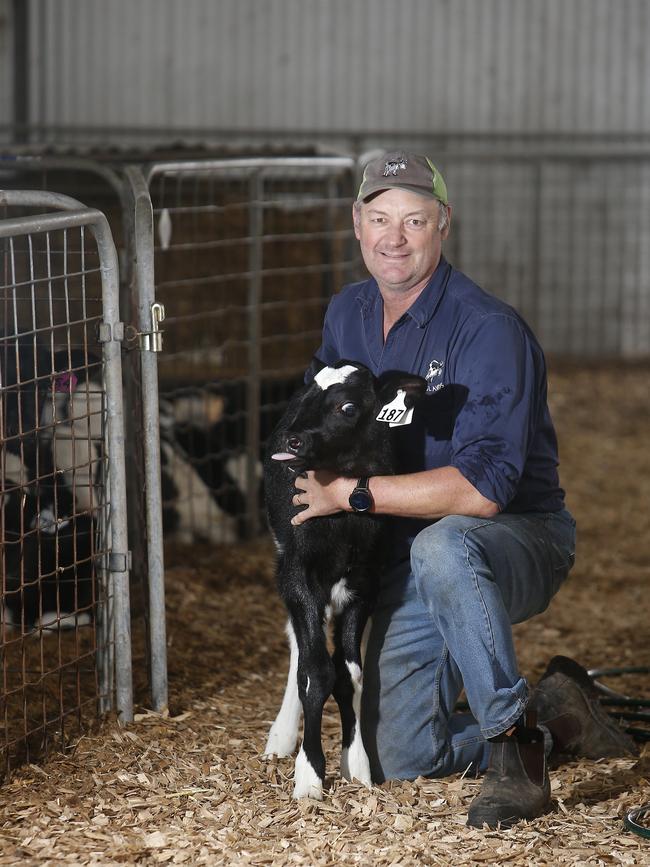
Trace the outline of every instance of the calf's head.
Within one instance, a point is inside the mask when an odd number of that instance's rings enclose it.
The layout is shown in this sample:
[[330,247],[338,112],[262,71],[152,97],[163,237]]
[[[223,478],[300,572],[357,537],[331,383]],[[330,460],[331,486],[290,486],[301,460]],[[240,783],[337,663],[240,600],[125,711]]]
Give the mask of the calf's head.
[[389,441],[389,423],[377,419],[384,407],[395,401],[409,409],[425,393],[426,382],[421,377],[406,373],[392,372],[377,378],[364,366],[356,362],[340,361],[335,364],[321,369],[293,407],[290,415],[284,420],[281,444],[282,450],[272,455],[274,460],[291,462],[293,468],[326,469],[341,472],[355,472],[355,467],[366,466],[374,459],[385,457]]

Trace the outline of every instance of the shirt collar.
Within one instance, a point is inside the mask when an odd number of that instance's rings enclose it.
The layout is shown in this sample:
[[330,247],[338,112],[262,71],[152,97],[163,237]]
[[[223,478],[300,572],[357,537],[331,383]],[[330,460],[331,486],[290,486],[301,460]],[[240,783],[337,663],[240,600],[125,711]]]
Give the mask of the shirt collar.
[[[429,281],[415,301],[406,312],[418,327],[424,327],[433,316],[441,299],[451,274],[452,268],[442,255],[439,262]],[[375,279],[371,279],[361,284],[357,299],[368,312],[372,311],[380,297],[379,289]]]
[[445,258],[441,256],[439,263],[428,283],[406,313],[421,328],[425,326],[433,316],[442,297],[452,270]]

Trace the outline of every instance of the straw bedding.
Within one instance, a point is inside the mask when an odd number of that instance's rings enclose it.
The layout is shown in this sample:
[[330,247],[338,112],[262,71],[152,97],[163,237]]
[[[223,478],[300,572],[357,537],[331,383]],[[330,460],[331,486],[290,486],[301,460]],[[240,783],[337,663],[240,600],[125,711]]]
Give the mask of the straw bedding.
[[[89,729],[63,753],[19,770],[1,787],[0,864],[127,864],[374,865],[569,865],[650,864],[649,842],[622,829],[622,815],[631,807],[650,802],[650,748],[638,759],[570,762],[552,773],[554,808],[549,815],[501,833],[466,828],[466,808],[481,784],[470,776],[389,784],[369,790],[337,779],[339,725],[333,703],[328,703],[323,727],[330,777],[323,803],[295,802],[290,798],[292,761],[260,759],[267,731],[281,700],[287,664],[282,609],[274,590],[271,546],[265,540],[246,547],[167,552],[170,713],[162,717],[140,708],[135,724],[119,729],[112,719]],[[649,475],[647,367],[584,368],[555,366],[551,379],[551,399],[561,441],[562,478],[580,526],[578,561],[570,580],[544,615],[515,628],[522,670],[534,680],[554,653],[571,654],[587,666],[649,665],[647,586],[650,540],[646,487]],[[629,675],[610,684],[635,694],[650,694],[648,675]]]

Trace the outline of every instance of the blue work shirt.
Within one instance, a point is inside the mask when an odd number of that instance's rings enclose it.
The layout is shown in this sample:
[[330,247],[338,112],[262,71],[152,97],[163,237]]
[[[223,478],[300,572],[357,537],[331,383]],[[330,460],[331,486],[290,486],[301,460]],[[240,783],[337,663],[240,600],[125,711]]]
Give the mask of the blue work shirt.
[[[397,440],[400,473],[453,465],[481,494],[507,512],[552,512],[564,508],[564,493],[558,479],[557,440],[547,404],[546,366],[543,353],[533,333],[513,308],[488,293],[442,258],[427,286],[404,315],[393,326],[384,342],[383,333],[383,300],[374,278],[345,286],[330,302],[325,318],[321,347],[315,355],[328,365],[342,358],[364,364],[377,376],[389,370],[409,371],[427,378],[427,399],[416,409],[411,426],[394,429]],[[402,531],[412,539],[418,530],[413,522],[407,522]]]

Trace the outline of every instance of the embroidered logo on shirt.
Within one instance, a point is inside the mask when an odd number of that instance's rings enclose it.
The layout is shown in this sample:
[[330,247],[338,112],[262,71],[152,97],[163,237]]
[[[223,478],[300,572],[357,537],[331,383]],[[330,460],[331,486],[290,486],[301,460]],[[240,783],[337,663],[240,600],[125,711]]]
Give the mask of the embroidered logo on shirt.
[[405,158],[403,158],[398,160],[386,161],[383,177],[396,176],[399,170],[406,170],[409,161]]
[[427,393],[432,393],[439,390],[443,387],[443,383],[434,384],[433,380],[440,376],[444,367],[444,362],[434,359],[430,361],[428,370],[425,378],[427,382]]

